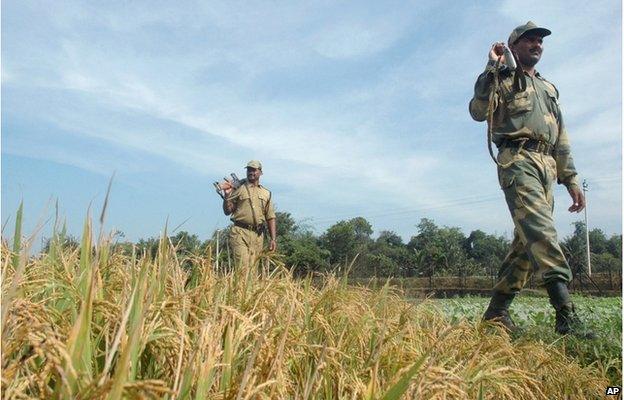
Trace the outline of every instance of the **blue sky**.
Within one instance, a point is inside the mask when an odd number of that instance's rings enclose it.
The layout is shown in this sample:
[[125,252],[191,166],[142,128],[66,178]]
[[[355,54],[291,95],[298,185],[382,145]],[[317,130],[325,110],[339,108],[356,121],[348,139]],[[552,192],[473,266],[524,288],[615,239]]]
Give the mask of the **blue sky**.
[[[496,1],[244,2],[64,1],[52,2],[2,1],[2,221],[9,219],[8,234],[20,199],[25,201],[27,230],[54,214],[53,203],[57,197],[71,233],[78,234],[90,203],[98,214],[110,176],[116,171],[105,229],[123,231],[129,240],[158,235],[166,221],[205,238],[228,223],[211,183],[232,171],[242,176],[248,159],[260,159],[264,166],[263,184],[272,190],[277,209],[289,212],[321,233],[335,221],[358,216],[367,217],[376,231],[393,230],[409,240],[420,218],[433,218],[438,224],[510,235],[513,229],[486,146],[485,124],[473,122],[466,111],[475,80],[484,67],[491,42],[506,40],[512,28],[530,19],[551,29],[538,70],[558,88],[577,168],[589,185],[589,224],[610,234],[621,233],[622,98],[621,9],[620,1]],[[583,216],[566,212],[571,202],[563,186],[556,187],[556,220],[562,238],[572,232],[571,224]]]

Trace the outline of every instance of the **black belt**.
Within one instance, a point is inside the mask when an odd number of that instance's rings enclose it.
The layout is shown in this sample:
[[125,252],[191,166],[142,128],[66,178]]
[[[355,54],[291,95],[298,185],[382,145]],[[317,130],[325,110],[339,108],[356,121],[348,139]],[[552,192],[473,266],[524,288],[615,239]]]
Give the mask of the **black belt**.
[[249,224],[244,223],[242,222],[234,221],[234,225],[238,227],[255,232],[258,234],[260,234],[262,230],[262,226],[261,225],[256,227],[256,226]]
[[518,148],[522,145],[522,148],[528,151],[536,152],[541,153],[547,155],[552,155],[554,151],[554,147],[553,145],[543,141],[532,139],[525,140],[519,139],[521,140],[504,140],[500,147],[503,148]]

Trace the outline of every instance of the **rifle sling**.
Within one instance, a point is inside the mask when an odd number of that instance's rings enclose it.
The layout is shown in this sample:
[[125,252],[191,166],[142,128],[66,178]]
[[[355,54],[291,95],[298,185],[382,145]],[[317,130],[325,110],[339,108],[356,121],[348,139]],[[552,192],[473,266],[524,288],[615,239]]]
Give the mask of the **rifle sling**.
[[258,222],[254,209],[250,193],[247,182],[245,185],[244,185],[248,195],[248,199],[252,213],[252,214],[254,225],[257,228],[259,226]]

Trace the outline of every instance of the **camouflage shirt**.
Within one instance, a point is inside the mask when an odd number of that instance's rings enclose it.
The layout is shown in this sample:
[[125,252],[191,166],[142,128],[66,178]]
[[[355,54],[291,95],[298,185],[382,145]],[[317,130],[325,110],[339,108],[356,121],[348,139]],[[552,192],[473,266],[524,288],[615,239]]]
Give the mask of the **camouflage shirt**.
[[[578,185],[577,174],[573,161],[568,136],[563,121],[558,99],[558,92],[554,85],[546,80],[537,72],[533,77],[525,72],[526,86],[525,91],[517,91],[513,88],[514,72],[502,65],[499,70],[500,83],[498,93],[495,94],[495,108],[493,123],[493,142],[499,147],[505,139],[511,140],[523,138],[529,138],[545,142],[554,146],[553,156],[556,161],[558,183],[562,183],[567,186]],[[470,102],[469,108],[472,118],[477,121],[483,121],[487,119],[489,95],[493,82],[495,62],[489,61],[485,71],[479,76],[475,85],[474,95]]]
[[270,191],[260,185],[256,186],[245,183],[238,188],[227,198],[234,203],[234,211],[232,212],[231,219],[234,222],[238,222],[253,226],[262,224],[264,222],[275,218],[275,214]]

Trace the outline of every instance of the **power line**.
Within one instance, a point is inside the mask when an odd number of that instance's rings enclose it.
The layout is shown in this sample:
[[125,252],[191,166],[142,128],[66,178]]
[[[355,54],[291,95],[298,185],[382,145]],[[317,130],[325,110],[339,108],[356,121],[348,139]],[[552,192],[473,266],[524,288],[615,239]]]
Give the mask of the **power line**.
[[[327,223],[359,217],[371,218],[384,217],[396,217],[426,211],[437,210],[469,205],[473,205],[477,204],[490,202],[501,198],[501,192],[494,194],[493,193],[477,196],[469,196],[445,201],[432,204],[425,204],[422,206],[414,208],[410,207],[383,212],[357,212],[346,214],[339,214],[322,218],[318,220],[310,220],[310,225],[317,226]],[[620,180],[621,176],[613,175],[594,179],[591,179],[591,182],[605,182],[609,181]],[[593,191],[605,190],[607,188],[598,186]]]
[[328,217],[312,222],[312,224],[317,225],[324,223],[353,218],[360,216],[364,216],[371,218],[389,216],[400,216],[425,211],[449,208],[460,206],[471,205],[487,202],[500,199],[500,194],[491,194],[484,196],[474,196],[456,199],[436,204],[426,204],[420,207],[403,209],[384,212],[368,213],[363,212],[357,213],[337,215],[332,217]]

